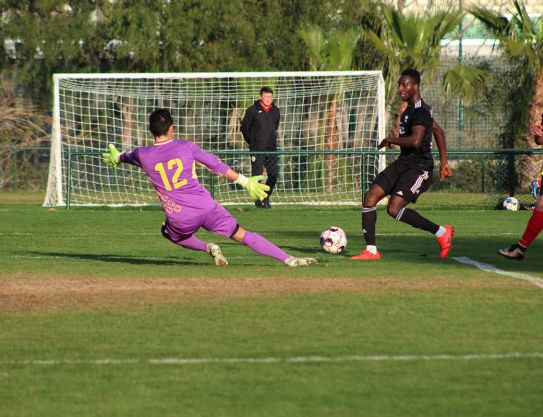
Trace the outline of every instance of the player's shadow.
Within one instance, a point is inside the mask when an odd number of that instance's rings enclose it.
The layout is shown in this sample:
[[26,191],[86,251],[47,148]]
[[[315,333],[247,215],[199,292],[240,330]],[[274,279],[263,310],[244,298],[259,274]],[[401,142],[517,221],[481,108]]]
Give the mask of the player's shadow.
[[161,259],[152,259],[141,257],[122,256],[103,254],[85,254],[71,253],[49,252],[29,252],[36,256],[48,256],[52,258],[58,258],[62,259],[64,258],[73,259],[88,260],[115,263],[122,263],[136,265],[146,265],[169,266],[199,265],[203,265],[201,262],[197,262],[193,259],[184,258],[180,257],[176,257],[175,260]]

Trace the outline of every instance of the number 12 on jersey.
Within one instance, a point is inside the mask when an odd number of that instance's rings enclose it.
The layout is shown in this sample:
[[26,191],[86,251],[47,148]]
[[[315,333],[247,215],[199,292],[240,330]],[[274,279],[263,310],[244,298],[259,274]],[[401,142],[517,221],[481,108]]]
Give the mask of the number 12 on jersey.
[[[171,184],[166,172],[166,168],[164,167],[164,163],[160,162],[155,165],[155,171],[159,172],[165,188],[169,191],[172,191],[172,183],[174,189],[178,189],[182,187],[188,183],[187,179],[179,180],[180,177],[183,171],[183,162],[178,158],[169,160],[166,164],[168,171],[172,171],[176,167],[175,171],[171,179]],[[192,178],[197,178],[195,167],[195,162],[192,168],[193,174]]]

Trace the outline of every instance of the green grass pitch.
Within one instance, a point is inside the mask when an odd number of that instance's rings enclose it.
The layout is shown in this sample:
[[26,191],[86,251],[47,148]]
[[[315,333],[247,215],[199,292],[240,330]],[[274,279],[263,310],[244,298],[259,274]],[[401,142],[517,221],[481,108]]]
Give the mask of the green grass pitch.
[[[43,209],[32,195],[1,193],[0,198],[0,413],[1,417],[40,416],[511,416],[534,416],[543,414],[543,288],[518,278],[490,273],[457,262],[451,257],[465,257],[543,280],[543,237],[537,239],[524,261],[512,263],[498,257],[495,249],[513,242],[519,237],[531,213],[492,211],[490,202],[476,196],[425,194],[416,208],[435,222],[455,225],[456,233],[450,259],[440,260],[435,238],[389,218],[381,208],[378,213],[378,243],[383,259],[374,263],[351,262],[348,257],[358,252],[362,244],[359,208],[276,207],[268,211],[235,207],[229,208],[242,225],[261,234],[293,254],[318,257],[320,263],[313,267],[289,268],[278,262],[253,254],[249,249],[202,231],[200,238],[220,244],[231,265],[224,269],[211,266],[209,255],[180,249],[160,236],[162,214],[159,210],[119,209]],[[349,241],[345,256],[326,255],[318,246],[319,233],[329,224],[345,228]]]

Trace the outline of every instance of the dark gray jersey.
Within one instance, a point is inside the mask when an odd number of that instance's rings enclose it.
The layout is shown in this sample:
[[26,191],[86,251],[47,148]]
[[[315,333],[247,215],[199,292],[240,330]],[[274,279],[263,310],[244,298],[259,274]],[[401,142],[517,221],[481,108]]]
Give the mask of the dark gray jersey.
[[434,164],[431,152],[432,148],[432,130],[433,120],[431,108],[421,99],[410,105],[407,108],[402,114],[400,122],[400,137],[406,137],[411,135],[414,126],[419,125],[423,126],[425,130],[422,142],[420,148],[406,147],[401,147],[401,154],[399,158],[401,161],[413,166],[426,170],[432,169]]

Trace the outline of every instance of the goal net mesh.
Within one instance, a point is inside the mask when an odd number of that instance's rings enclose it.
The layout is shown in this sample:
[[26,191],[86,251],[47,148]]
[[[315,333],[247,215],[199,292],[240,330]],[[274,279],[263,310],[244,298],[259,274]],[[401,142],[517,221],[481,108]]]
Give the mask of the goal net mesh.
[[[101,155],[111,143],[124,151],[153,144],[153,138],[148,129],[148,117],[156,108],[168,108],[174,117],[176,138],[193,141],[206,151],[219,154],[222,160],[235,170],[246,175],[251,174],[251,156],[239,128],[246,109],[257,100],[261,86],[270,86],[274,91],[274,105],[280,109],[281,119],[278,131],[278,151],[279,177],[273,196],[273,204],[360,204],[361,191],[366,188],[379,170],[384,159],[373,152],[384,134],[385,121],[383,80],[380,72],[370,71],[351,72],[152,74],[58,74],[54,76],[55,95],[51,158],[47,193],[44,206],[73,205],[145,205],[159,203],[155,192],[142,169],[121,163],[116,170],[103,165]],[[207,170],[198,166],[197,173],[201,182],[212,191],[215,199],[227,204],[242,204],[251,203],[246,193],[237,186],[217,177],[213,178]]]

